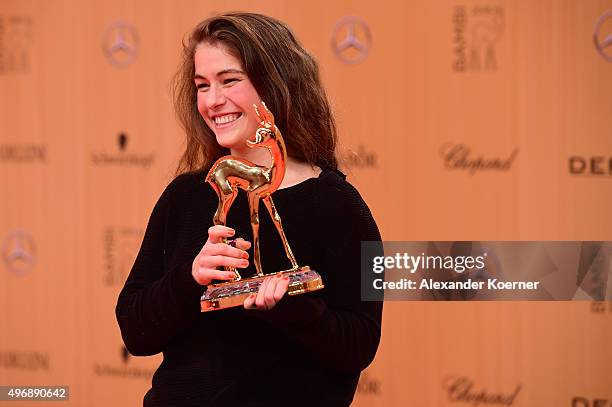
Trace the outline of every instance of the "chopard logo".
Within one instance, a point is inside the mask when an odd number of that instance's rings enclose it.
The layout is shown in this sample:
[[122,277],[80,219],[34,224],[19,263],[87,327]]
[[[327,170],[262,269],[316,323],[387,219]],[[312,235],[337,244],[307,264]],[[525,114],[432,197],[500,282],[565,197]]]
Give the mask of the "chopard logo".
[[519,151],[519,148],[514,148],[508,156],[504,157],[485,157],[481,155],[474,155],[469,147],[463,144],[446,144],[441,147],[440,153],[445,166],[449,170],[466,170],[471,176],[479,171],[509,171]]
[[[612,10],[608,10],[597,20],[594,31],[593,38],[596,49],[601,56],[608,62],[612,62]],[[605,23],[608,23],[606,27],[607,35],[603,28]]]
[[519,384],[511,391],[506,392],[492,391],[485,388],[476,389],[472,380],[466,377],[458,377],[450,376],[443,381],[443,386],[447,392],[447,397],[450,402],[462,402],[471,403],[473,407],[477,407],[480,405],[490,405],[509,406],[513,405],[523,385]]
[[115,21],[109,25],[103,35],[102,46],[103,51],[108,61],[113,65],[117,67],[125,67],[132,63],[138,55],[139,45],[139,40],[137,32],[132,25],[124,21]]
[[358,17],[352,16],[345,16],[337,22],[333,30],[331,43],[332,49],[337,57],[343,62],[347,64],[358,64],[364,61],[368,56],[371,45],[371,34],[368,26],[364,20]]

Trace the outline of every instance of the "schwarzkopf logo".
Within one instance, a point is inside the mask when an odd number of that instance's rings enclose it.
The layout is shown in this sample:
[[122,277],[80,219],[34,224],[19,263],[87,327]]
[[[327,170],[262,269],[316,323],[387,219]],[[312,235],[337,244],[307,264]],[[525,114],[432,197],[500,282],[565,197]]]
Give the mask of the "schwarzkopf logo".
[[94,165],[101,166],[110,166],[114,165],[121,166],[129,166],[146,168],[151,166],[155,158],[154,153],[144,154],[131,153],[127,152],[129,141],[128,135],[121,131],[116,138],[117,151],[113,153],[101,152],[96,152],[92,153],[91,158]]
[[0,145],[0,162],[24,163],[41,162],[46,162],[46,146],[41,144],[30,144],[8,143]]
[[99,363],[95,363],[93,366],[94,374],[97,376],[116,377],[136,379],[142,379],[150,381],[154,372],[152,369],[143,369],[136,366],[132,366],[130,355],[128,350],[122,345],[119,350],[118,355],[122,363],[121,365],[117,364]]
[[332,49],[337,57],[343,62],[347,64],[358,64],[364,61],[368,56],[372,41],[370,31],[368,26],[364,20],[358,17],[352,16],[345,16],[337,22],[333,30],[331,43]]
[[110,63],[117,67],[126,67],[134,61],[138,53],[139,47],[139,42],[138,35],[134,27],[128,23],[123,21],[115,21],[109,25],[103,36],[102,47],[105,55]]
[[131,355],[125,346],[121,346],[121,357],[124,363],[124,364],[128,364]]
[[485,157],[481,155],[477,155],[473,154],[470,148],[463,144],[444,144],[441,149],[440,152],[446,168],[449,170],[463,170],[468,171],[471,176],[479,171],[506,171],[510,170],[515,158],[518,154],[519,150],[518,148],[513,149],[509,155],[500,157]]
[[343,164],[350,168],[373,168],[377,167],[378,158],[376,153],[371,151],[367,151],[365,146],[359,145],[356,151],[348,150],[342,155],[341,160]]
[[476,389],[472,380],[466,377],[458,377],[450,376],[443,381],[443,387],[446,391],[449,402],[458,402],[469,403],[475,406],[484,405],[497,405],[510,406],[514,404],[515,400],[523,385],[519,384],[512,390],[507,392],[491,391],[485,388],[480,389]]
[[118,136],[118,140],[117,140],[119,148],[121,151],[125,151],[125,150],[127,146],[128,139],[126,134],[124,133],[120,133]]
[[452,47],[453,58],[452,67],[455,72],[478,71],[495,71],[499,68],[496,48],[504,32],[504,7],[497,5],[483,6],[454,6],[452,20],[453,26]]
[[3,242],[2,249],[2,255],[6,266],[9,271],[17,275],[23,275],[32,270],[36,259],[36,247],[33,239],[28,233],[18,230],[10,233]]
[[139,248],[140,243],[144,234],[143,229],[133,228],[128,228],[116,229],[111,227],[107,227],[104,232],[104,260],[103,262],[105,270],[104,279],[104,284],[108,286],[117,286],[123,284],[133,264]]
[[11,73],[27,73],[30,69],[30,51],[32,36],[32,23],[30,17],[20,16],[7,16],[9,17],[0,16],[0,75]]
[[608,62],[612,62],[612,10],[608,10],[597,20],[593,36],[595,46],[600,55]]

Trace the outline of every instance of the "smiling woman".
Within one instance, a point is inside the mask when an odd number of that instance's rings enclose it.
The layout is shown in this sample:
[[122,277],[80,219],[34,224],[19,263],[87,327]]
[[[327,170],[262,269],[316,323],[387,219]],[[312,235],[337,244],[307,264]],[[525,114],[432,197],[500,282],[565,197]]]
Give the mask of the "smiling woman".
[[[263,99],[274,115],[277,125],[285,139],[289,156],[300,162],[308,163],[312,166],[338,168],[335,153],[337,138],[335,122],[324,90],[321,85],[318,66],[313,58],[298,42],[289,28],[281,22],[266,16],[248,13],[235,13],[216,17],[205,21],[196,26],[184,43],[183,62],[175,78],[174,94],[177,116],[187,135],[187,147],[179,165],[178,173],[202,170],[228,151],[216,141],[215,127],[211,125],[211,113],[207,109],[233,113],[217,104],[223,103],[226,93],[239,84],[241,103],[249,101],[255,103]],[[248,114],[252,119],[253,110],[251,106],[239,106],[242,114]],[[212,109],[205,104],[212,103]]]
[[[164,191],[152,213],[139,254],[117,302],[116,313],[126,347],[134,355],[164,354],[164,360],[154,375],[152,387],[144,398],[144,406],[348,406],[352,400],[361,371],[372,362],[380,339],[382,303],[360,301],[360,241],[380,241],[380,234],[365,201],[337,168],[335,123],[319,77],[317,64],[284,24],[268,16],[246,13],[230,13],[205,20],[193,29],[184,45],[183,61],[175,82],[175,108],[187,136],[187,147],[177,170],[179,174]],[[283,182],[274,186],[274,204],[283,220],[283,228],[297,262],[318,271],[326,285],[322,290],[298,296],[287,296],[288,281],[281,272],[264,280],[256,293],[248,297],[240,307],[201,314],[200,299],[204,289],[214,281],[234,279],[235,274],[223,267],[242,268],[245,277],[256,272],[250,260],[251,218],[245,194],[237,194],[227,221],[230,227],[212,224],[219,198],[204,178],[217,158],[228,153],[254,165],[248,167],[268,176],[269,149],[246,146],[261,125],[252,105],[264,106],[268,106],[287,146],[287,158]],[[278,239],[275,221],[264,215],[258,221],[261,261],[265,270],[281,271],[291,268]]]
[[201,43],[196,48],[194,57],[195,73],[194,77],[197,90],[197,104],[198,110],[207,125],[215,134],[217,143],[221,146],[230,149],[232,155],[247,157],[252,161],[262,161],[251,158],[252,154],[266,153],[260,149],[252,149],[247,147],[246,140],[253,137],[259,125],[253,106],[259,104],[261,100],[255,88],[247,76],[242,70],[241,61],[232,55],[227,48],[220,44]]

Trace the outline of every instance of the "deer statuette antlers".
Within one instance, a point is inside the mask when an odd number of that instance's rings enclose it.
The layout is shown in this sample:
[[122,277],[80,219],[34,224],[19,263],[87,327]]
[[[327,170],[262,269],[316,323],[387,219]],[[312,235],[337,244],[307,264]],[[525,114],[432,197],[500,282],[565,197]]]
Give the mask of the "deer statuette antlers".
[[[274,117],[262,101],[260,107],[253,105],[261,126],[256,131],[254,141],[247,140],[247,146],[251,148],[262,147],[268,149],[272,159],[271,167],[260,166],[240,157],[232,156],[225,156],[218,159],[211,168],[206,177],[206,181],[212,186],[219,198],[219,205],[214,216],[213,223],[217,225],[225,225],[228,212],[238,193],[238,188],[243,189],[247,194],[253,238],[254,254],[254,262],[258,276],[264,275],[261,265],[259,243],[259,200],[263,201],[281,238],[287,256],[292,266],[292,270],[297,270],[299,267],[290,248],[282,227],[281,219],[274,205],[271,194],[277,190],[283,180],[287,156],[284,142],[281,133],[274,123]],[[241,279],[240,274],[233,267],[227,269],[236,273],[237,280]]]

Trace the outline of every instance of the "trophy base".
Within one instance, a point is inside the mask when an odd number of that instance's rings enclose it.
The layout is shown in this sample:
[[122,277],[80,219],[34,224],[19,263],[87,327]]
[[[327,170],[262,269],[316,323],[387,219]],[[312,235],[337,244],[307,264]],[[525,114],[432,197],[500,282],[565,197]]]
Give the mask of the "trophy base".
[[317,272],[312,270],[306,265],[295,270],[287,270],[261,276],[248,277],[237,281],[232,281],[209,285],[201,298],[201,311],[205,312],[229,308],[242,305],[248,296],[254,293],[257,293],[262,282],[267,277],[283,274],[289,278],[289,285],[287,291],[287,295],[297,295],[322,289],[324,286],[321,277]]

